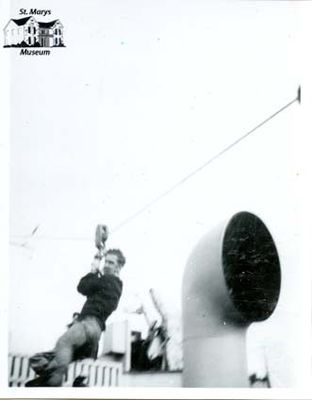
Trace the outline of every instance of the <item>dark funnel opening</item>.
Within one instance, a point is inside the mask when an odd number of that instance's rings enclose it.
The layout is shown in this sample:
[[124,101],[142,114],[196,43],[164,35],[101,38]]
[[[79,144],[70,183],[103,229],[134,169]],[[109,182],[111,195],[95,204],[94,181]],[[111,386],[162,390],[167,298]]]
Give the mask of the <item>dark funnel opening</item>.
[[247,212],[240,212],[231,219],[226,229],[223,242],[222,254],[224,275],[231,299],[235,307],[246,321],[250,322],[265,320],[271,315],[277,304],[280,292],[281,278],[280,264],[277,250],[272,237],[270,233],[262,221],[256,216]]

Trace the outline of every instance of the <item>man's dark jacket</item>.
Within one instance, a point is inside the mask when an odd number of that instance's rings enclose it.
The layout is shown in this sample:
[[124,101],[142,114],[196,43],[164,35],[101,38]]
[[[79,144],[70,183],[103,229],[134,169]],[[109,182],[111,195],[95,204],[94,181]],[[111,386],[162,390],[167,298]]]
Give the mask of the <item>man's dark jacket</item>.
[[122,281],[114,275],[106,274],[102,275],[98,275],[94,273],[89,273],[81,279],[78,285],[77,290],[83,295],[87,296],[87,299],[81,311],[79,319],[82,319],[87,316],[92,316],[96,317],[103,331],[105,328],[105,321],[113,311],[117,308],[122,291]]

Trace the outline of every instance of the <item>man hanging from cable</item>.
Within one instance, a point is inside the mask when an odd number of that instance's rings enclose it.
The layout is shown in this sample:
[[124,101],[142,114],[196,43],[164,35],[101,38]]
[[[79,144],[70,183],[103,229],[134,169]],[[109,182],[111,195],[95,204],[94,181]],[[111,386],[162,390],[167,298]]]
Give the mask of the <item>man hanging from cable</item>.
[[[95,242],[98,250],[91,265],[91,272],[84,276],[80,281],[77,288],[78,292],[87,298],[85,303],[78,317],[68,327],[67,331],[59,338],[53,351],[51,352],[39,353],[33,356],[30,360],[30,364],[39,377],[26,383],[26,386],[62,386],[64,376],[70,363],[79,359],[88,358],[97,358],[98,344],[102,333],[105,329],[105,323],[107,319],[117,307],[121,296],[123,284],[119,277],[120,272],[126,261],[124,256],[119,249],[113,249],[105,250],[108,231],[106,225],[97,225]],[[101,272],[101,260],[105,258],[103,272]]]

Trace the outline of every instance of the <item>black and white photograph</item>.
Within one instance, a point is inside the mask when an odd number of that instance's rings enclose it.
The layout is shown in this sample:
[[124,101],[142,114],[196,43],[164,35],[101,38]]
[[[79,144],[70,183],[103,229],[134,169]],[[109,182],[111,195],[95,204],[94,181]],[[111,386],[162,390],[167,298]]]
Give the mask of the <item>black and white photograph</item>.
[[0,398],[217,398],[306,398],[312,395],[311,230],[309,117],[312,98],[309,76],[311,69],[312,1],[124,0],[3,0],[0,4],[2,30],[1,55],[2,114],[0,152],[3,194],[0,202],[1,224],[1,340]]

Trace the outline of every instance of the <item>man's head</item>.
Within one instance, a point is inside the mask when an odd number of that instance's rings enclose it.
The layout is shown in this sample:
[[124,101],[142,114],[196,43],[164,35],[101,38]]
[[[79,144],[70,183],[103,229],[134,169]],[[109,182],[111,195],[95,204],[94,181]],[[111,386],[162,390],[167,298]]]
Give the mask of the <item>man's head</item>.
[[106,252],[105,259],[104,268],[103,270],[104,274],[110,274],[118,276],[121,269],[124,265],[126,261],[126,260],[122,252],[118,249],[110,249]]

